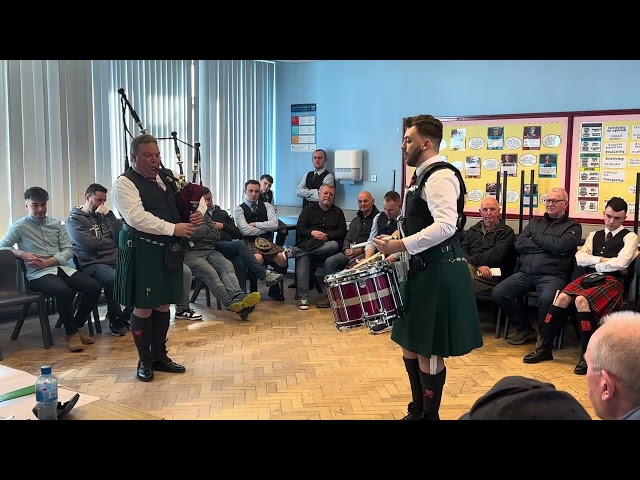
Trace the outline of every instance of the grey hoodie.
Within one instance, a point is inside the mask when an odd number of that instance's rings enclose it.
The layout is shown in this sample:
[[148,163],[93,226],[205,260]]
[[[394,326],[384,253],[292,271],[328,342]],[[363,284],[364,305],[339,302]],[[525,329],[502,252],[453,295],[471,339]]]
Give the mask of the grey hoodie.
[[70,213],[65,224],[74,250],[74,254],[77,258],[81,269],[93,264],[106,264],[115,268],[118,248],[118,236],[122,226],[122,221],[111,211],[106,215],[101,215],[96,213],[88,214],[81,210],[81,207],[74,207]]

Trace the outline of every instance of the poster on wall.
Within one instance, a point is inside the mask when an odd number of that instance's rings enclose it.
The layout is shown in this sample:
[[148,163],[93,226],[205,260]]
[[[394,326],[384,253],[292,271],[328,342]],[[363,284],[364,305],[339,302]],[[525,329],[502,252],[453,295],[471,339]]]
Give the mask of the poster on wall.
[[[541,116],[529,115],[491,116],[440,118],[443,124],[443,139],[440,145],[440,156],[460,170],[463,175],[468,193],[465,211],[468,215],[477,216],[481,201],[488,197],[498,198],[501,204],[505,174],[507,180],[506,197],[506,214],[514,217],[518,215],[521,207],[533,208],[533,215],[543,215],[546,210],[544,202],[547,192],[553,187],[565,185],[569,118],[567,114]],[[414,169],[403,164],[403,185],[407,185]]]
[[574,128],[572,134],[571,170],[569,215],[581,221],[601,222],[606,202],[614,196],[624,199],[628,205],[628,216],[635,214],[635,188],[640,170],[640,113],[621,112],[604,112],[599,115],[596,111],[584,116],[577,115],[574,119]]
[[291,152],[313,152],[316,148],[316,103],[310,103],[306,104],[291,104]]

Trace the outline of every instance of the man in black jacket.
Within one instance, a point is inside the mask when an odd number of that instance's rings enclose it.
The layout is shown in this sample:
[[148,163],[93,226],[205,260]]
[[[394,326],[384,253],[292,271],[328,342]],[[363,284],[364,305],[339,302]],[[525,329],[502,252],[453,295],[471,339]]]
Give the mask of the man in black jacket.
[[512,345],[520,345],[537,339],[537,332],[530,323],[525,305],[518,303],[518,297],[534,289],[538,292],[538,325],[542,324],[557,292],[562,290],[568,282],[573,268],[574,258],[582,236],[582,228],[579,223],[568,218],[566,213],[568,206],[568,194],[564,188],[552,188],[547,195],[545,200],[547,212],[541,217],[533,218],[518,236],[516,243],[516,249],[520,254],[518,271],[497,285],[492,292],[493,299],[503,310],[517,330],[516,335],[507,342]]
[[[466,231],[461,242],[461,247],[464,253],[471,276],[475,293],[482,292],[492,288],[512,273],[516,262],[515,235],[513,229],[500,220],[500,205],[494,197],[487,197],[481,201],[480,210],[482,220],[471,227]],[[500,275],[494,275],[491,270],[496,268],[500,270]]]
[[[260,264],[249,250],[245,242],[241,240],[241,234],[239,229],[227,211],[213,204],[212,194],[209,188],[203,187],[204,198],[207,205],[207,210],[206,215],[214,224],[220,235],[220,240],[215,245],[216,250],[233,263],[235,272],[242,290],[245,291],[248,270],[252,272],[256,278],[264,281],[267,286],[272,286],[276,285],[283,279],[284,275],[267,269],[264,265]],[[257,286],[253,285],[251,289],[252,292],[257,290]]]

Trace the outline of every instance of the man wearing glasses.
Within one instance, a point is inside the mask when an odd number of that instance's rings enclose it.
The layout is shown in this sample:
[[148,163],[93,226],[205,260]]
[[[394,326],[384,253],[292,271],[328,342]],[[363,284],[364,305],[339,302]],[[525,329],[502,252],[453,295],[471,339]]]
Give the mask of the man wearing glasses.
[[546,212],[543,217],[532,218],[516,240],[516,249],[519,253],[519,266],[518,271],[497,285],[492,292],[493,299],[502,309],[517,330],[516,335],[507,342],[512,345],[520,345],[537,340],[537,332],[530,322],[526,306],[517,301],[519,297],[533,290],[538,292],[538,326],[542,325],[546,315],[555,298],[556,292],[563,289],[570,279],[575,254],[582,235],[582,228],[579,223],[568,218],[567,212],[568,204],[568,194],[564,188],[551,188],[546,197]]
[[[580,359],[574,370],[575,374],[584,375],[588,372],[584,356],[589,340],[597,325],[598,319],[614,311],[622,308],[625,280],[638,251],[638,235],[623,227],[628,207],[626,201],[618,197],[612,197],[606,204],[604,215],[605,228],[589,234],[583,247],[576,254],[576,262],[581,275],[566,286],[558,296],[550,307],[544,321],[540,325],[541,342],[537,345],[534,351],[523,358],[523,363],[537,363],[547,360],[552,360],[552,342],[566,318],[568,306],[574,302],[577,310],[576,319],[580,329],[581,344]],[[589,284],[584,278],[597,272],[602,274],[596,284]]]

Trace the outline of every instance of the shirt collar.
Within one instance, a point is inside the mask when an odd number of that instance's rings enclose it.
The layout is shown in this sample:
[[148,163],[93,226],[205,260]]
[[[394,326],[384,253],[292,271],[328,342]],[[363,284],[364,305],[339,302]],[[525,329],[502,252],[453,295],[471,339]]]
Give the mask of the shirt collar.
[[617,228],[618,229],[612,231],[605,227],[604,229],[605,231],[605,235],[610,232],[612,233],[612,236],[615,236],[625,227],[621,225],[621,226]]

